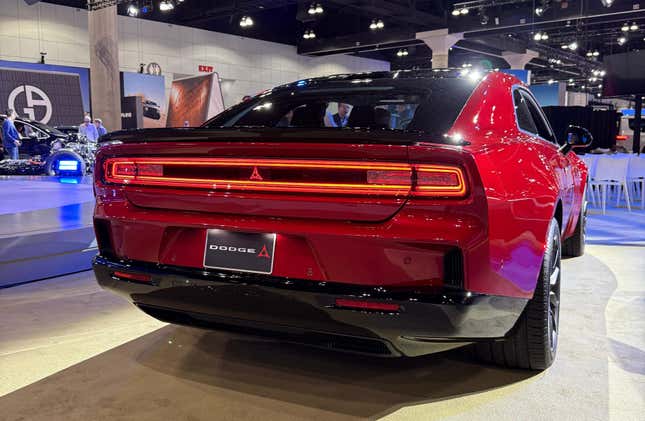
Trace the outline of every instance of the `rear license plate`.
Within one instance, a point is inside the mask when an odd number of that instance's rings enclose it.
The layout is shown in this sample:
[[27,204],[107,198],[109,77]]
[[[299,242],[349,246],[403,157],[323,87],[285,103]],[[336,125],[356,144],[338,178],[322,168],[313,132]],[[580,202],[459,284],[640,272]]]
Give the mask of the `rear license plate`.
[[204,267],[208,268],[221,269],[267,274],[271,274],[273,267],[276,234],[243,233],[216,229],[212,229],[207,231],[204,259]]

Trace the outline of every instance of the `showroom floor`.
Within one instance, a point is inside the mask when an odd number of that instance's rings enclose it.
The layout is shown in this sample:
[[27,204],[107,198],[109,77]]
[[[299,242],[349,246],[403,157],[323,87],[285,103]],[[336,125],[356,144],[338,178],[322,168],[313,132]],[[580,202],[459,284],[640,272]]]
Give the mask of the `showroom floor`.
[[480,419],[637,420],[644,414],[645,378],[645,247],[590,245],[584,258],[565,260],[560,348],[555,365],[543,373],[504,370],[471,362],[458,351],[414,359],[377,359],[331,353],[295,346],[261,342],[159,323],[144,315],[119,298],[98,288],[90,271],[0,290],[0,420],[199,419],[352,419],[356,418],[473,420]]

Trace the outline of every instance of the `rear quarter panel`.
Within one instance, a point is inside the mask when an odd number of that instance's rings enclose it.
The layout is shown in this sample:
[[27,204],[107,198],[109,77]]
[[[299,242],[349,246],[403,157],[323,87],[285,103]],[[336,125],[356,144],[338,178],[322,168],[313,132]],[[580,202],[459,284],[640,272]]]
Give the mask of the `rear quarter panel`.
[[495,294],[531,297],[534,291],[544,253],[548,228],[565,188],[565,182],[554,168],[554,154],[558,153],[554,146],[519,131],[516,124],[512,96],[512,86],[521,83],[513,77],[499,73],[490,73],[474,92],[449,134],[458,134],[471,143],[464,148],[473,154],[486,194],[488,209],[490,279],[479,277],[473,279],[474,284],[468,285],[471,290]]

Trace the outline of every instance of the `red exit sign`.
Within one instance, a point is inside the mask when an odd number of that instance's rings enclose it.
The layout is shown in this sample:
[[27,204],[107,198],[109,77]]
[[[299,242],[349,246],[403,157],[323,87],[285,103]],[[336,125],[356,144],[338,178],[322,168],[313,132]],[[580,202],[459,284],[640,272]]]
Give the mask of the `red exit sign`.
[[203,65],[199,65],[198,68],[199,72],[205,72],[209,73],[213,72],[214,69],[213,66]]

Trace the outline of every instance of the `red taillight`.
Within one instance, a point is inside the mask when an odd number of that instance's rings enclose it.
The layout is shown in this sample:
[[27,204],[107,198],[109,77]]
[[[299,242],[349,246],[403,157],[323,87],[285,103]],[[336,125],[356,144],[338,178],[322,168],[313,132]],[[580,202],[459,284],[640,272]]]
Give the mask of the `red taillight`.
[[624,135],[617,135],[616,138],[617,141],[626,141],[628,138],[628,136]]
[[415,168],[417,177],[413,192],[416,196],[439,196],[462,197],[466,195],[467,190],[463,172],[459,167],[453,166],[431,165],[417,165]]
[[380,311],[389,312],[397,312],[401,310],[400,305],[392,303],[388,303],[372,301],[357,300],[351,299],[335,299],[335,307],[354,309],[363,310]]
[[466,195],[466,187],[462,170],[455,166],[409,164],[403,163],[349,161],[211,158],[111,158],[105,161],[105,181],[117,184],[206,189],[226,192],[231,191],[271,192],[355,195],[367,195],[404,197],[412,193],[417,196],[458,197]]
[[118,271],[114,271],[116,272],[113,272],[113,276],[123,279],[125,279],[148,283],[151,282],[152,278],[151,276],[147,274]]

